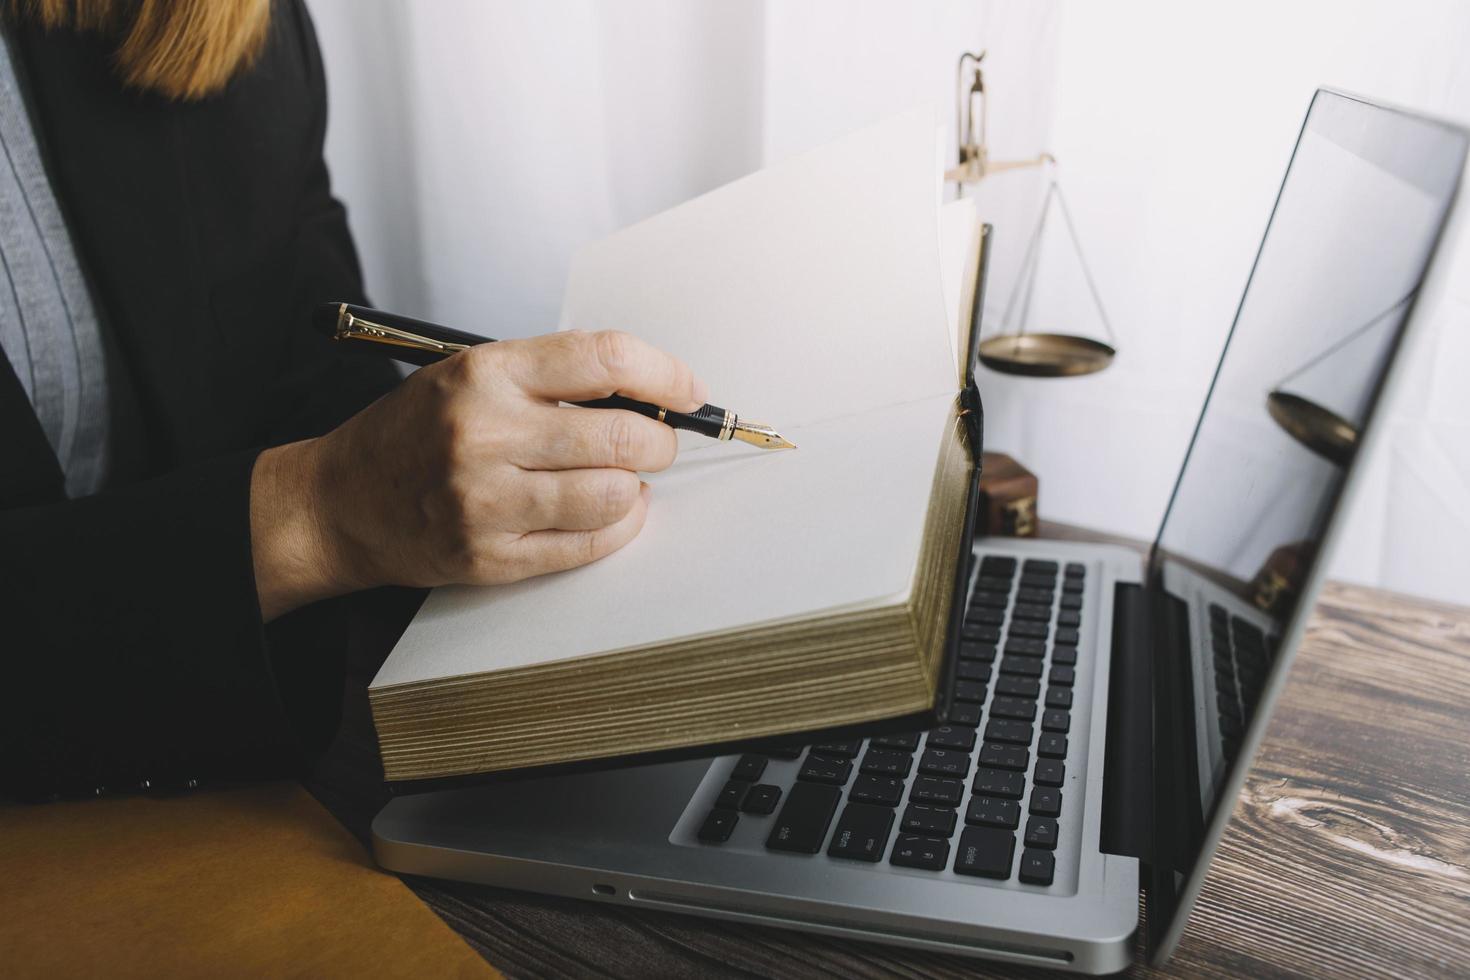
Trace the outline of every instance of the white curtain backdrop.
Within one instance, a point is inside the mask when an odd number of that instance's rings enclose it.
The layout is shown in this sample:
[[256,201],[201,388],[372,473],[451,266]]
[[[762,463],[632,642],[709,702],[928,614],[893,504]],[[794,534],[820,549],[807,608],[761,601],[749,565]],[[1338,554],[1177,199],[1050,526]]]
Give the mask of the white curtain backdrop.
[[[1454,0],[1306,0],[1292,5],[1256,0],[1209,6],[1154,0],[977,0],[930,2],[827,0],[504,0],[312,0],[332,92],[328,155],[338,193],[347,201],[373,299],[384,306],[508,338],[555,327],[570,254],[577,246],[778,159],[923,101],[944,120],[952,159],[953,64],[961,51],[986,48],[992,154],[1000,159],[1052,152],[1119,338],[1120,355],[1110,370],[1086,379],[1028,381],[985,375],[988,447],[1010,451],[1041,475],[1044,515],[1148,538],[1153,535],[1310,94],[1322,83],[1470,121],[1470,68],[1460,49],[1470,33],[1470,6]],[[1390,449],[1376,461],[1336,576],[1470,604],[1470,274],[1463,275],[1414,355],[1412,394],[1394,407]],[[1041,176],[1027,171],[991,179],[979,192],[982,216],[997,227],[988,316],[999,316],[1040,203]],[[1036,320],[1100,334],[1080,278],[1060,253],[1043,256]]]

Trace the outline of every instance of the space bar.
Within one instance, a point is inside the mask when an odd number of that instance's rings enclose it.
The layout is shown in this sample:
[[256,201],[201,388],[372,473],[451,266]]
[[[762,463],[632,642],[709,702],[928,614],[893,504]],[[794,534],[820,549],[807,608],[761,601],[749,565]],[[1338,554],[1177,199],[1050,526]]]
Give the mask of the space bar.
[[779,850],[813,854],[820,850],[841,796],[840,787],[802,782],[798,782],[791,789],[766,842],[768,848]]

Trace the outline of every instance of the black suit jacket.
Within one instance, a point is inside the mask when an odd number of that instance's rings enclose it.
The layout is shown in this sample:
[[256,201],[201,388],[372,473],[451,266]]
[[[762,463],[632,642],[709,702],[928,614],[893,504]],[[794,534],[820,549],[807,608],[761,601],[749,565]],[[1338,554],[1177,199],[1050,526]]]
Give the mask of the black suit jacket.
[[6,359],[0,369],[0,793],[31,796],[172,783],[211,776],[250,777],[288,772],[335,728],[341,693],[341,603],[320,603],[263,628],[254,586],[248,511],[250,471],[260,448],[327,430],[394,384],[398,377],[386,363],[343,357],[306,327],[312,305],[331,300],[363,301],[359,269],[342,206],[331,197],[323,156],[325,81],[313,29],[300,0],[277,0],[267,46],[257,64],[216,97],[185,104],[124,90],[109,67],[111,43],[96,36],[14,27],[12,46],[46,164],[101,318],[120,354],[114,380],[137,404],[137,472],[96,496],[66,500],[60,468]]

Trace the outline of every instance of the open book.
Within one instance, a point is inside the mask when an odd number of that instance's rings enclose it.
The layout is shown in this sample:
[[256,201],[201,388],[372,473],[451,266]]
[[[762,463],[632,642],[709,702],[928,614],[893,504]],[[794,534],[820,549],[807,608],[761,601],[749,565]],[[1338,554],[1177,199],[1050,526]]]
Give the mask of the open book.
[[958,399],[980,237],[971,201],[938,207],[939,169],[931,113],[919,110],[752,175],[583,248],[574,260],[563,310],[563,329],[624,328],[685,359],[708,383],[717,401],[775,425],[800,448],[776,453],[680,434],[682,454],[671,469],[648,477],[654,491],[646,526],[629,546],[591,565],[506,586],[439,588],[431,594],[369,688],[387,779],[399,782],[540,766],[852,725],[932,710],[953,625],[951,613],[977,456]]

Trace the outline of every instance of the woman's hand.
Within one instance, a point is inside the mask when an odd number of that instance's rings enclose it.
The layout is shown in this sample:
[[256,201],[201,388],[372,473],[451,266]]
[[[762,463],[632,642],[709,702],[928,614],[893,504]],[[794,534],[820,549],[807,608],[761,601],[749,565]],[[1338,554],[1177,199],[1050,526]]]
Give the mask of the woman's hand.
[[403,384],[326,436],[264,451],[256,463],[251,485],[251,528],[257,591],[265,621],[324,597],[387,584],[418,586],[503,583],[591,562],[622,547],[638,533],[645,519],[648,489],[636,473],[662,470],[676,458],[676,438],[672,428],[631,412],[557,405],[618,394],[688,412],[707,401],[707,389],[682,362],[626,334],[569,332],[476,347],[414,373]]

